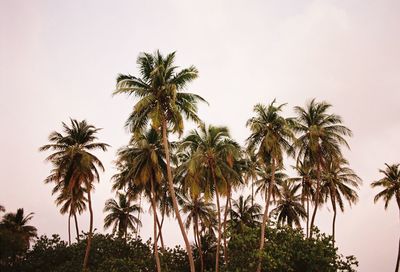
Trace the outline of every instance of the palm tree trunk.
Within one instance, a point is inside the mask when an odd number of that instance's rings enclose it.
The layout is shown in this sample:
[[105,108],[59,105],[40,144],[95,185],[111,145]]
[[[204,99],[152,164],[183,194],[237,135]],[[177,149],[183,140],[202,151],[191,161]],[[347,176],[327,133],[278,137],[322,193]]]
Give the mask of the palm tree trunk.
[[307,217],[306,221],[307,219],[306,224],[307,224],[306,227],[306,236],[308,239],[309,235],[309,195],[307,195],[307,202],[306,204],[307,208],[306,206],[307,210]]
[[75,224],[77,239],[78,244],[80,242],[79,233],[78,221],[77,220],[76,212],[73,213]]
[[71,218],[71,211],[69,212],[68,221],[68,237],[69,247],[71,244],[71,229],[70,225],[72,224],[70,224]]
[[90,189],[91,189],[88,185],[87,191],[88,190],[87,195],[88,193],[88,202],[90,217],[89,233],[88,233],[86,250],[84,260],[83,267],[83,271],[88,271],[88,267],[89,255],[91,246],[93,227],[93,212],[92,207]]
[[204,265],[203,254],[202,250],[201,241],[198,229],[198,220],[197,217],[194,223],[194,236],[197,237],[197,241],[198,245],[200,260],[200,271],[203,272],[204,270]]
[[315,194],[315,200],[314,209],[311,221],[310,230],[310,238],[312,238],[314,225],[315,219],[319,204],[320,189],[321,177],[321,165],[322,164],[318,163],[317,170],[317,185]]
[[158,239],[160,239],[161,243],[162,250],[165,250],[164,242],[162,232],[162,224],[160,224],[158,217],[157,215],[157,223],[158,229],[159,231],[157,237],[157,241],[156,241],[158,244]]
[[142,197],[142,193],[140,193],[139,200],[139,204],[138,217],[137,226],[136,233],[136,237],[135,237],[137,240],[138,236],[139,234],[140,236],[140,224],[139,226],[140,219],[141,207]]
[[223,225],[224,231],[224,255],[225,265],[228,261],[228,257],[227,244],[227,234],[226,230],[227,224],[227,218],[229,207],[228,208],[229,204],[230,196],[231,192],[230,191],[230,187],[228,187],[228,191],[225,208],[224,215],[224,227]]
[[153,244],[154,248],[154,253],[156,262],[157,272],[161,272],[161,267],[158,253],[157,236],[157,220],[158,222],[157,215],[154,188],[153,180],[151,177],[151,198],[153,213],[153,219],[154,223],[153,227],[154,235],[154,240]]
[[333,246],[335,243],[335,227],[337,211],[336,206],[336,201],[335,196],[331,196],[331,199],[333,211],[334,212],[332,224],[332,232]]
[[166,158],[167,174],[169,191],[172,199],[174,211],[179,224],[180,229],[183,237],[188,255],[189,263],[191,272],[195,272],[195,267],[191,248],[181,217],[179,212],[179,208],[177,202],[174,188],[173,181],[172,173],[170,163],[170,158],[168,141],[167,130],[167,125],[166,120],[163,120],[162,127],[162,132],[163,142],[165,153]]
[[[272,192],[275,182],[275,162],[273,158],[272,161],[271,182],[268,188],[268,192],[266,201],[264,214],[263,217],[263,221],[261,227],[261,234],[260,245],[259,249],[260,253],[263,251],[265,242],[265,230],[269,217],[269,206],[271,198]],[[262,258],[260,254],[258,265],[257,268],[257,272],[261,272],[262,264]]]
[[[399,239],[399,244],[398,253],[396,265],[395,272],[399,272],[400,266],[400,237]],[[397,202],[399,209],[399,213],[400,211],[400,193],[398,193],[396,197]]]
[[214,182],[216,196],[217,206],[218,227],[218,235],[216,249],[216,255],[215,272],[218,272],[219,270],[219,255],[220,251],[221,235],[222,228],[221,219],[220,206],[219,195],[216,177],[213,166],[212,168],[211,166],[211,170]]

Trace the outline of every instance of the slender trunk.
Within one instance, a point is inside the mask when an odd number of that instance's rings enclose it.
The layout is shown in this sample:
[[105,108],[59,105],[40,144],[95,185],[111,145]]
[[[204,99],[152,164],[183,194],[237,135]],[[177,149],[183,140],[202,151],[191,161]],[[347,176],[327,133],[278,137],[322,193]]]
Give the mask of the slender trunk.
[[170,163],[170,158],[168,141],[167,130],[167,125],[166,120],[163,120],[162,127],[162,136],[166,159],[167,173],[169,191],[172,199],[174,211],[179,224],[180,229],[183,237],[188,255],[189,263],[191,272],[195,272],[195,267],[191,247],[186,233],[185,228],[180,215],[175,193],[171,168]]
[[[398,253],[396,265],[395,272],[399,272],[400,266],[400,239],[399,237],[399,242]],[[398,193],[396,198],[397,200],[398,207],[399,209],[399,213],[400,211],[400,193]]]
[[160,224],[158,217],[157,215],[157,224],[159,231],[156,239],[156,243],[158,243],[158,239],[160,239],[161,243],[162,250],[165,250],[164,242],[162,234],[162,224]]
[[135,239],[136,238],[137,240],[138,236],[139,234],[140,236],[140,223],[139,225],[140,220],[141,208],[142,197],[142,193],[140,193],[139,202],[138,218],[137,224],[136,235]]
[[197,241],[199,253],[200,259],[200,271],[203,272],[204,270],[204,264],[202,248],[201,244],[201,240],[198,229],[198,220],[197,217],[194,223],[194,236],[197,237]]
[[306,221],[307,219],[306,225],[307,223],[306,228],[306,236],[308,239],[309,235],[309,194],[307,194],[307,201],[306,205],[307,211],[307,217]]
[[[272,163],[271,180],[270,184],[268,188],[268,192],[265,207],[265,209],[263,217],[263,221],[261,227],[261,234],[260,245],[259,249],[260,253],[263,251],[265,242],[265,229],[269,219],[269,206],[271,199],[272,192],[275,182],[275,162],[273,158]],[[261,272],[262,266],[262,258],[260,254],[258,265],[257,268],[257,272]]]
[[312,238],[314,225],[315,219],[319,204],[320,189],[321,177],[321,165],[322,164],[318,163],[317,170],[317,183],[315,199],[313,215],[312,216],[310,228],[310,238]]
[[213,166],[212,168],[211,166],[211,170],[214,182],[216,196],[217,206],[218,227],[218,235],[217,242],[216,255],[215,272],[218,272],[219,270],[219,255],[220,251],[221,235],[222,228],[221,219],[220,208],[219,195],[216,177]]
[[88,189],[87,195],[88,193],[88,202],[90,217],[89,233],[88,233],[86,250],[84,260],[83,267],[83,271],[88,271],[88,267],[89,255],[91,246],[93,227],[93,213],[91,200],[90,187]]
[[157,272],[161,272],[161,268],[158,251],[157,238],[157,220],[158,222],[156,208],[155,195],[154,188],[153,179],[151,179],[151,198],[153,213],[153,225],[154,243],[153,241],[155,259],[156,261]]
[[334,216],[333,214],[332,228],[332,232],[333,246],[335,243],[335,227],[337,211],[336,206],[336,199],[334,195],[332,195],[331,198],[332,205]]
[[73,213],[75,224],[77,239],[78,244],[80,242],[79,231],[78,223],[77,219],[76,212]]
[[70,224],[71,226],[70,222],[71,224],[71,211],[69,212],[68,221],[68,242],[70,247],[71,243],[71,229]]
[[228,191],[225,208],[224,215],[224,221],[223,225],[224,233],[224,256],[225,264],[228,263],[228,259],[227,242],[227,218],[229,207],[230,193],[231,195],[230,188],[231,187],[228,187]]

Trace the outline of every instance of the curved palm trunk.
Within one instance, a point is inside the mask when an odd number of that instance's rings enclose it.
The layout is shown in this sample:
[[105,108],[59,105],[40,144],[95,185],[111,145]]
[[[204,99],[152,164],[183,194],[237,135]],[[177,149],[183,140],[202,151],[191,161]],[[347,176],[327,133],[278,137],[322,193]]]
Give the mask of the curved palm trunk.
[[221,236],[222,226],[221,221],[220,206],[219,195],[216,178],[215,174],[214,169],[215,168],[211,167],[212,174],[214,182],[215,190],[216,194],[217,208],[218,226],[218,235],[216,249],[216,255],[215,272],[218,272],[219,270],[219,254],[220,250]]
[[83,271],[88,271],[88,267],[89,255],[91,246],[93,227],[93,213],[91,199],[90,188],[88,188],[88,193],[87,191],[88,197],[88,202],[90,217],[89,233],[88,233],[86,250],[84,260],[83,267]]
[[321,176],[321,165],[322,164],[318,163],[317,170],[317,183],[315,201],[314,205],[314,209],[311,221],[310,230],[310,237],[311,239],[313,234],[313,230],[316,214],[318,209],[320,192]]
[[[273,160],[272,164],[271,181],[271,182],[269,187],[265,206],[265,210],[263,216],[263,221],[261,227],[261,234],[260,245],[259,249],[260,253],[263,251],[265,242],[265,230],[269,217],[269,206],[271,198],[273,188],[275,184],[275,163]],[[260,254],[258,265],[257,268],[257,272],[261,272],[262,266],[262,258]]]
[[161,268],[159,256],[158,252],[157,237],[157,220],[158,222],[156,208],[155,195],[154,188],[153,179],[151,179],[151,198],[153,213],[153,225],[154,243],[153,241],[155,259],[156,261],[157,272],[161,272]]
[[76,231],[77,239],[78,243],[80,242],[79,231],[78,223],[77,219],[76,212],[73,213],[74,218]]
[[71,225],[70,227],[71,223],[71,210],[68,217],[68,237],[69,247],[71,244]]
[[163,120],[162,127],[162,136],[166,159],[167,173],[168,185],[172,200],[174,211],[179,224],[180,229],[183,237],[188,255],[189,263],[191,272],[195,272],[195,267],[191,247],[186,233],[184,225],[179,212],[179,208],[177,202],[174,188],[173,183],[172,173],[170,163],[170,158],[168,142],[167,129],[167,125],[166,120]]

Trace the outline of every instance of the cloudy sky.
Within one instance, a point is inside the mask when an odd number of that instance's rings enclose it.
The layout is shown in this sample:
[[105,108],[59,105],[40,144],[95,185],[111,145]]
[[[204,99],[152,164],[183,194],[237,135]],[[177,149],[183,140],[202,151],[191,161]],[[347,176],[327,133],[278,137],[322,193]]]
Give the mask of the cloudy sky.
[[[211,105],[201,107],[200,115],[208,123],[228,125],[234,138],[243,143],[249,133],[244,124],[251,115],[253,105],[259,102],[268,103],[274,98],[287,103],[286,114],[290,116],[294,105],[303,105],[312,97],[332,103],[334,112],[341,115],[355,136],[349,140],[352,150],[345,153],[352,166],[365,183],[359,192],[360,200],[356,206],[339,215],[337,222],[337,244],[343,254],[355,254],[360,262],[359,272],[393,271],[400,231],[399,213],[394,202],[385,213],[382,203],[373,204],[374,192],[368,184],[380,177],[378,171],[386,163],[400,162],[400,105],[400,1],[381,0],[239,1],[60,1],[13,1],[1,0],[0,5],[0,143],[0,202],[11,212],[22,206],[29,212],[36,212],[32,224],[38,227],[40,234],[59,233],[67,239],[67,217],[59,214],[51,194],[51,185],[43,185],[43,179],[49,174],[50,166],[44,162],[45,154],[38,152],[38,147],[46,143],[51,130],[60,130],[60,123],[70,118],[85,119],[103,129],[99,137],[113,147],[105,154],[97,153],[107,166],[94,195],[95,227],[102,232],[102,210],[105,200],[112,197],[110,178],[115,172],[112,162],[117,148],[125,144],[129,137],[123,126],[134,101],[124,96],[112,97],[116,75],[120,73],[137,74],[136,59],[140,52],[152,52],[157,49],[166,52],[177,51],[177,63],[183,67],[193,64],[200,70],[200,77],[189,89],[206,98]],[[177,224],[171,220],[166,227],[166,242],[170,245],[182,243]],[[317,222],[323,231],[330,232],[331,215],[325,207],[318,215]],[[145,239],[151,235],[150,216],[145,216],[142,234]],[[85,214],[80,219],[82,229],[87,228],[89,217]]]

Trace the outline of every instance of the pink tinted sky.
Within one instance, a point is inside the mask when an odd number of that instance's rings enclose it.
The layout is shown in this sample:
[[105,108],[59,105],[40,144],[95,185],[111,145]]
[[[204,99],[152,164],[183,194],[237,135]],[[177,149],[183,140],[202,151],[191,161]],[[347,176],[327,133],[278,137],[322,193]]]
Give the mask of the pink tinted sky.
[[[211,106],[201,106],[200,114],[207,123],[228,125],[236,139],[243,143],[249,132],[244,126],[256,102],[269,103],[273,98],[288,103],[287,114],[291,115],[291,106],[302,105],[313,96],[333,103],[335,112],[343,116],[346,125],[354,131],[354,137],[350,139],[351,151],[345,152],[351,165],[363,180],[359,203],[338,217],[337,235],[338,245],[344,254],[355,254],[360,262],[359,272],[393,271],[399,234],[399,215],[395,205],[384,211],[382,203],[373,205],[374,192],[368,184],[379,177],[378,170],[386,163],[400,162],[400,105],[400,2],[395,0],[301,1],[40,1],[4,1],[0,2],[0,120],[2,125],[0,163],[0,201],[10,212],[20,207],[36,213],[32,223],[38,227],[40,234],[60,233],[65,239],[67,218],[59,214],[51,194],[51,186],[43,184],[42,180],[49,174],[50,165],[43,163],[45,155],[38,152],[38,147],[46,142],[50,131],[60,129],[60,122],[71,118],[85,119],[103,129],[100,134],[101,140],[113,146],[106,154],[98,154],[107,167],[94,195],[95,227],[102,231],[102,208],[106,199],[112,197],[110,178],[115,172],[112,162],[117,148],[126,143],[129,137],[123,126],[134,101],[125,97],[111,97],[117,73],[137,73],[135,60],[139,52],[159,49],[165,52],[178,50],[177,63],[183,66],[195,64],[200,71],[200,77],[190,88],[207,99]],[[182,242],[176,222],[170,221],[166,227],[167,241],[171,245]],[[322,231],[330,232],[331,216],[327,208],[323,208],[316,219]],[[145,215],[142,236],[147,239],[151,233],[150,217]],[[87,227],[87,214],[80,218],[83,230]]]

